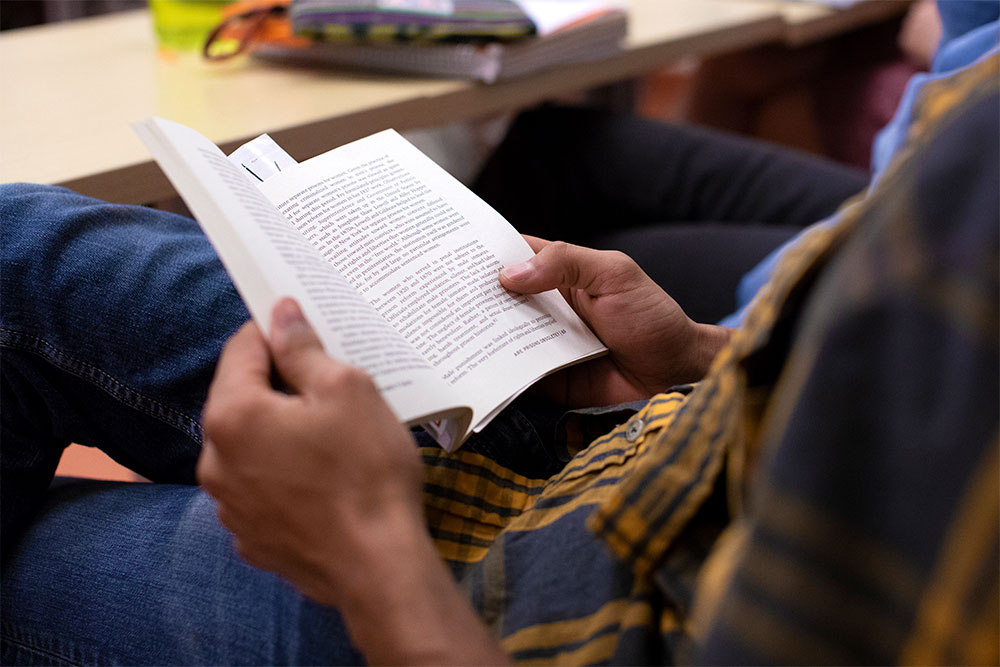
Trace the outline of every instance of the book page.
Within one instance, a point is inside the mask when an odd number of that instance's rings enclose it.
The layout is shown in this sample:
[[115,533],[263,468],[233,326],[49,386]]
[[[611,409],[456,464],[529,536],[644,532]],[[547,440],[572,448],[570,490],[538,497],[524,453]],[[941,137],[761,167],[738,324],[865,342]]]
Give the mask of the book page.
[[501,267],[525,260],[534,254],[520,236],[500,215],[395,132],[385,131],[318,156],[284,173],[274,175],[260,186],[276,207],[405,338],[474,411],[474,424],[480,429],[488,417],[537,378],[557,368],[602,352],[604,348],[556,291],[531,297],[507,293],[497,281]]
[[212,242],[259,326],[267,333],[271,311],[278,298],[286,295],[296,297],[330,355],[368,371],[388,402],[403,422],[414,422],[445,409],[455,408],[454,395],[437,377],[431,366],[313,246],[301,236],[261,193],[217,147],[195,131],[178,124],[155,118],[135,128],[184,198]]
[[297,164],[295,160],[273,141],[269,135],[263,134],[244,144],[227,157],[228,159],[239,167],[247,178],[256,184],[261,183],[271,176]]

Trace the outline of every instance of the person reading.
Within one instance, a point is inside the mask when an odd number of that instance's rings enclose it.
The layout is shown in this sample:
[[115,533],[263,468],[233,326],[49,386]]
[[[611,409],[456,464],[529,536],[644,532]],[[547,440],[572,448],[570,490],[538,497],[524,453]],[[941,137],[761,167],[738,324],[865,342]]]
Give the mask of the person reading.
[[[974,2],[959,41],[986,47],[921,84],[903,114],[891,161],[881,164],[870,188],[782,250],[735,328],[696,321],[628,256],[533,236],[534,257],[499,274],[504,289],[525,295],[556,288],[609,349],[609,356],[566,369],[516,401],[452,454],[399,424],[367,375],[326,355],[296,302],[281,298],[271,314],[269,340],[253,322],[195,221],[163,212],[108,204],[46,186],[2,185],[2,379],[3,662],[416,664],[713,662],[880,662],[988,663],[997,661],[998,455],[998,209],[1000,89],[997,18]],[[62,448],[70,441],[99,445],[154,484],[68,483],[47,488]],[[944,3],[941,17],[950,24],[961,3]],[[642,146],[619,145],[631,159],[643,161]]]

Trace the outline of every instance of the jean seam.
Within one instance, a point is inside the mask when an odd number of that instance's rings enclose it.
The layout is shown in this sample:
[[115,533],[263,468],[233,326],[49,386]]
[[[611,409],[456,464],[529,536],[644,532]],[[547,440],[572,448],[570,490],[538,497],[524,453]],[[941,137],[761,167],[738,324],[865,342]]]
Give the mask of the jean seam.
[[26,651],[43,658],[64,665],[80,665],[84,664],[78,660],[71,659],[64,654],[45,647],[37,646],[24,636],[26,633],[15,631],[5,623],[3,626],[2,636],[3,642],[16,647],[20,650]]
[[115,399],[139,411],[180,431],[197,443],[202,441],[202,432],[198,420],[155,399],[145,395],[116,378],[102,369],[65,353],[54,345],[39,337],[5,328],[0,328],[0,347],[23,350],[37,355],[54,366],[97,387]]

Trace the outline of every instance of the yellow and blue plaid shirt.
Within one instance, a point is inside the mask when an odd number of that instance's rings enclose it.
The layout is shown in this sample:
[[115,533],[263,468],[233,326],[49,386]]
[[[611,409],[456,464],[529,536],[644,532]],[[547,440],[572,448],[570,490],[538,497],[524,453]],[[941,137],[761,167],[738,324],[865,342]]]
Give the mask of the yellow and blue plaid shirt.
[[[998,56],[994,56],[957,76],[930,84],[917,106],[908,143],[872,192],[845,205],[834,224],[812,229],[785,257],[746,320],[697,387],[656,396],[637,411],[571,415],[564,423],[566,445],[577,453],[559,473],[544,481],[517,475],[479,454],[425,449],[427,520],[442,556],[451,563],[476,608],[516,662],[645,664],[695,660],[716,663],[878,663],[997,664],[1000,500],[998,457]],[[623,422],[595,439],[609,418]]]

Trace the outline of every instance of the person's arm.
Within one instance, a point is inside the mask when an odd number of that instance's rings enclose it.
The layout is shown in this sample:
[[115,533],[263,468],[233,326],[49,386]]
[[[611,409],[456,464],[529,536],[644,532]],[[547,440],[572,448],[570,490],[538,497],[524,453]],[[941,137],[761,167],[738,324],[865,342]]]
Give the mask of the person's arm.
[[[340,610],[354,642],[370,662],[388,664],[498,664],[507,659],[455,584],[427,534],[422,511],[422,470],[413,440],[380,396],[368,375],[328,357],[294,301],[286,298],[275,307],[270,348],[255,324],[247,324],[225,346],[204,412],[205,446],[198,467],[199,482],[217,499],[219,520],[234,533],[236,550],[250,563],[282,575],[306,595]],[[275,391],[271,385],[272,362],[290,392]]]
[[678,304],[647,276],[632,259],[620,252],[597,250],[524,236],[537,254],[527,262],[506,268],[500,272],[500,282],[509,291],[530,294],[558,288],[573,308],[588,324],[609,349],[610,357],[571,367],[547,379],[543,387],[552,399],[571,407],[606,405],[647,398],[672,386],[701,380],[716,355],[729,339],[729,330],[716,325],[696,323],[687,316]]
[[[412,440],[365,373],[328,357],[294,301],[285,298],[275,307],[269,344],[255,325],[248,324],[226,344],[202,415],[206,441],[198,468],[199,482],[217,499],[219,519],[235,534],[235,547],[248,562],[283,576],[306,595],[340,610],[353,640],[369,661],[396,664],[487,664],[504,662],[507,658],[474,613],[437,554],[424,524],[422,509],[422,470]],[[646,396],[677,383],[699,379],[729,334],[723,328],[696,324],[630,260],[622,255],[530,239],[538,254],[524,266],[508,268],[501,280],[508,289],[532,293],[558,287],[612,351],[612,356],[570,372],[588,376],[586,382],[569,382],[563,396],[573,402],[589,398],[599,405]],[[272,389],[272,365],[289,393]]]

